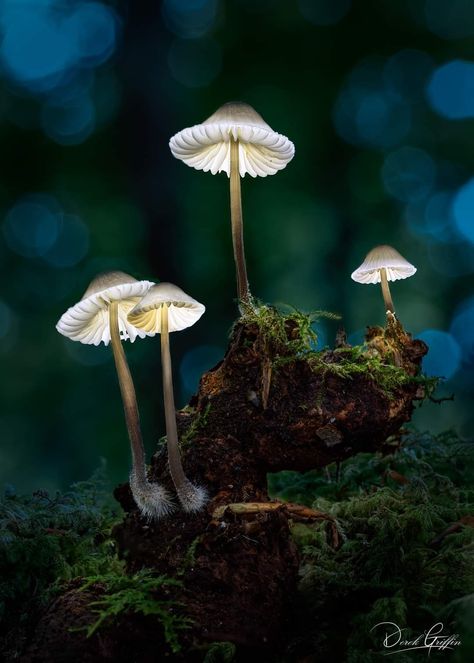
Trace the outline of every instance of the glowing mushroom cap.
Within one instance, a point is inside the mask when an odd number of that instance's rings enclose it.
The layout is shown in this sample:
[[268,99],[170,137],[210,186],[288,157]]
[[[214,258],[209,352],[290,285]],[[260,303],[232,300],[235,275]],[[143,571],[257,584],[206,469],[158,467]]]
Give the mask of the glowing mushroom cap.
[[161,306],[168,306],[168,318],[169,332],[179,331],[195,324],[203,314],[206,307],[188,295],[178,287],[170,283],[162,282],[151,287],[143,298],[128,315],[129,322],[139,329],[143,330],[147,335],[152,336],[161,332]]
[[110,341],[110,325],[108,308],[111,301],[119,301],[118,312],[119,327],[121,339],[133,342],[137,336],[144,338],[147,334],[142,330],[135,328],[127,319],[128,312],[137,304],[153,283],[146,280],[138,281],[129,275],[119,271],[101,273],[93,279],[80,301],[65,312],[56,325],[58,332],[71,339],[86,344],[99,345],[102,341],[106,346]]
[[173,155],[195,169],[209,171],[213,174],[223,171],[230,177],[230,140],[232,136],[239,144],[239,169],[241,178],[248,172],[252,177],[272,175],[284,168],[294,155],[294,145],[288,138],[275,132],[250,105],[242,102],[231,102],[225,104],[206,120],[202,123],[183,130],[173,136],[168,144]]
[[388,282],[407,278],[413,275],[417,270],[413,265],[403,258],[400,253],[390,246],[386,245],[380,245],[371,250],[366,256],[363,263],[351,274],[351,278],[359,283],[370,284],[380,283],[381,279],[380,270],[385,268]]

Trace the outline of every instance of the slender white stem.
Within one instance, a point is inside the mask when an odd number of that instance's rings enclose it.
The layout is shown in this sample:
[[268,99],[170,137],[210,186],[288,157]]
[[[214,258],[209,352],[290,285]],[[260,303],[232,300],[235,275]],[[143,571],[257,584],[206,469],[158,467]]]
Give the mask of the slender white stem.
[[116,369],[124,408],[126,423],[131,446],[132,460],[133,470],[138,480],[146,482],[145,456],[140,425],[137,400],[133,382],[123,347],[120,338],[118,316],[118,301],[112,301],[109,306],[109,315],[111,342]]
[[243,231],[243,220],[241,198],[241,191],[239,165],[239,142],[230,137],[230,195],[231,221],[234,258],[236,266],[237,288],[237,294],[239,302],[246,304],[250,303],[250,294],[247,275],[244,246]]
[[120,337],[118,314],[118,301],[112,301],[109,306],[109,316],[111,343],[122,399],[129,438],[131,447],[132,463],[132,471],[130,477],[130,486],[136,503],[142,514],[152,519],[160,518],[171,510],[172,504],[164,488],[158,484],[148,482],[146,473],[145,456],[139,418],[138,407],[134,385]]
[[386,268],[382,268],[380,271],[382,292],[386,311],[390,311],[391,313],[395,313],[395,311],[388,282]]
[[175,407],[169,337],[169,306],[164,303],[161,307],[160,330],[161,334],[161,349],[164,403],[167,441],[168,457],[170,472],[179,499],[185,511],[197,511],[204,505],[206,498],[206,492],[200,487],[196,486],[189,481],[184,472],[179,449]]

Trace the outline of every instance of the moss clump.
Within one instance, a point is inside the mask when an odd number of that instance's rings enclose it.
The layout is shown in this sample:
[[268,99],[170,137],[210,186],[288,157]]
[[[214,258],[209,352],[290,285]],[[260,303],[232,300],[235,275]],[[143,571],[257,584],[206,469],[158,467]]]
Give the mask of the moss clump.
[[384,393],[388,396],[410,384],[419,384],[425,398],[432,395],[440,379],[421,375],[412,376],[402,367],[394,365],[387,357],[382,357],[372,351],[365,345],[337,349],[329,352],[310,353],[307,359],[313,370],[325,376],[330,375],[335,375],[340,378],[351,380],[360,375],[364,375],[376,383]]
[[181,649],[179,638],[179,633],[189,627],[191,621],[176,611],[182,604],[168,597],[170,588],[182,587],[182,583],[178,580],[161,575],[157,577],[147,570],[142,570],[131,576],[124,573],[114,572],[89,576],[80,589],[85,590],[96,584],[104,591],[103,597],[88,604],[98,616],[94,622],[85,628],[87,637],[91,637],[99,630],[130,614],[138,614],[156,617],[162,626],[165,640],[173,653],[178,653]]
[[[365,454],[342,464],[337,474],[310,473],[302,477],[286,472],[271,479],[275,495],[293,500],[303,496],[306,503],[333,516],[339,533],[339,545],[334,548],[334,540],[326,524],[294,525],[293,532],[303,557],[298,605],[296,610],[297,632],[287,651],[289,660],[317,651],[322,659],[326,657],[353,662],[379,661],[382,649],[380,633],[370,631],[378,622],[391,621],[406,629],[404,637],[416,636],[441,620],[450,633],[459,633],[463,645],[452,654],[455,661],[473,660],[474,650],[466,628],[472,609],[471,597],[474,592],[474,530],[470,524],[474,494],[472,479],[474,472],[474,445],[460,440],[453,432],[436,437],[412,433],[404,441],[400,449],[384,457]],[[410,654],[399,654],[400,660],[413,660]]]
[[[305,360],[314,372],[320,374],[324,379],[332,374],[341,379],[352,380],[361,375],[375,382],[389,398],[398,390],[402,390],[408,385],[420,385],[420,397],[431,397],[438,383],[438,379],[419,375],[413,375],[397,362],[399,335],[406,335],[401,326],[397,321],[387,325],[386,329],[378,328],[370,328],[371,339],[370,343],[352,347],[347,345],[333,350],[316,350],[317,334],[313,324],[320,318],[339,319],[338,314],[322,311],[303,313],[293,308],[288,314],[269,305],[261,305],[255,308],[248,308],[237,324],[257,327],[258,349],[263,363],[276,370],[296,360]],[[389,349],[393,346],[393,352]]]
[[275,357],[280,356],[284,357],[289,355],[298,357],[314,350],[317,343],[317,334],[314,328],[314,322],[321,318],[340,319],[337,314],[324,311],[316,311],[309,313],[305,313],[292,308],[287,314],[272,306],[261,304],[254,308],[248,307],[243,316],[238,320],[237,325],[256,326],[265,353]]

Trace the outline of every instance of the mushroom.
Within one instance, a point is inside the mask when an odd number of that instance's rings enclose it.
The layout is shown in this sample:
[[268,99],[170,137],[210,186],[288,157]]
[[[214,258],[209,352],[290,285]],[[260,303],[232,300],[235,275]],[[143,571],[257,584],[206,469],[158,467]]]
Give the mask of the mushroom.
[[362,264],[351,274],[351,278],[355,281],[365,284],[369,284],[381,283],[382,291],[386,312],[395,313],[388,282],[407,278],[413,275],[417,270],[413,265],[406,260],[393,247],[386,245],[381,245],[372,249],[366,256]]
[[138,281],[129,275],[119,271],[113,271],[98,275],[91,283],[80,301],[65,312],[56,325],[58,332],[71,339],[86,344],[98,345],[102,342],[107,345],[111,342],[124,409],[132,456],[132,470],[130,476],[130,486],[134,499],[142,514],[149,518],[158,519],[172,510],[172,503],[165,489],[158,484],[149,482],[146,473],[145,456],[139,419],[139,415],[134,385],[121,341],[128,339],[133,342],[137,336],[144,339],[146,332],[136,328],[127,320],[127,315],[153,283],[149,281]]
[[205,310],[204,306],[185,293],[178,287],[170,283],[163,282],[151,287],[143,298],[132,310],[128,316],[129,322],[136,328],[145,332],[149,335],[161,334],[161,349],[164,403],[168,453],[170,473],[183,509],[188,512],[200,511],[206,500],[206,492],[202,487],[194,485],[186,476],[183,469],[179,450],[173,387],[169,337],[170,332],[180,331],[193,325],[201,317]]
[[232,237],[237,280],[237,294],[239,302],[250,305],[251,299],[247,276],[244,248],[240,180],[248,172],[252,177],[272,175],[284,168],[294,155],[294,145],[288,138],[275,132],[250,105],[240,102],[231,102],[223,105],[217,111],[201,124],[184,129],[171,138],[169,145],[173,155],[195,169],[209,171],[213,174],[223,171],[230,177],[230,198]]

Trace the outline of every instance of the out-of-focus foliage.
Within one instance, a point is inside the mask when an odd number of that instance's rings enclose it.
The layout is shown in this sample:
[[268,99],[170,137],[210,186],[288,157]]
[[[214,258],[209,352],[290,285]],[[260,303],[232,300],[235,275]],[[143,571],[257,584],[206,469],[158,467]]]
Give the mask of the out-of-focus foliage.
[[74,484],[68,492],[52,496],[44,491],[37,491],[30,497],[19,495],[9,488],[0,500],[0,643],[5,638],[4,644],[9,641],[9,629],[28,627],[29,619],[49,601],[64,583],[76,577],[107,571],[120,564],[112,557],[113,549],[109,541],[109,531],[114,520],[118,518],[117,508],[113,504],[110,485],[102,468],[90,480]]
[[[302,475],[286,472],[273,476],[271,482],[275,494],[286,499],[303,502],[333,517],[337,533],[338,545],[334,549],[334,533],[326,522],[315,525],[294,524],[293,533],[303,555],[300,577],[300,595],[294,619],[295,637],[287,653],[294,657],[303,657],[317,651],[319,656],[354,662],[380,660],[384,632],[371,629],[380,622],[394,622],[403,629],[403,639],[413,639],[440,620],[445,624],[445,633],[459,633],[462,646],[455,649],[452,660],[463,662],[471,659],[474,652],[472,638],[472,597],[474,593],[474,522],[472,517],[474,462],[474,444],[461,441],[453,432],[436,436],[413,433],[406,438],[398,451],[385,456],[360,455],[329,471]],[[403,661],[412,661],[413,652],[396,654]]]
[[[58,336],[53,326],[63,312],[80,298],[90,280],[99,270],[122,269],[140,277],[174,281],[208,307],[199,325],[171,338],[178,404],[183,406],[197,385],[200,374],[221,359],[236,311],[227,178],[193,170],[172,158],[167,141],[177,130],[201,122],[226,100],[240,99],[251,103],[272,127],[295,142],[295,159],[277,176],[242,181],[245,241],[251,290],[256,297],[275,305],[285,302],[301,310],[339,311],[351,343],[359,343],[366,325],[383,323],[383,302],[377,287],[352,283],[350,274],[374,244],[391,243],[419,269],[414,278],[392,284],[395,307],[405,327],[431,345],[424,365],[428,374],[447,377],[441,396],[455,392],[455,401],[428,405],[415,413],[418,425],[438,431],[455,425],[463,435],[473,429],[473,411],[468,405],[473,386],[474,242],[472,217],[474,156],[473,108],[474,52],[474,4],[468,0],[382,0],[378,2],[287,0],[173,0],[136,2],[105,0],[3,0],[0,11],[0,293],[0,482],[13,482],[20,490],[63,488],[91,472],[101,456],[107,458],[112,480],[123,480],[129,472],[129,451],[110,349],[83,346]],[[146,339],[126,346],[136,384],[148,455],[163,432],[158,340]],[[324,319],[314,323],[320,346],[331,345],[339,323]]]

